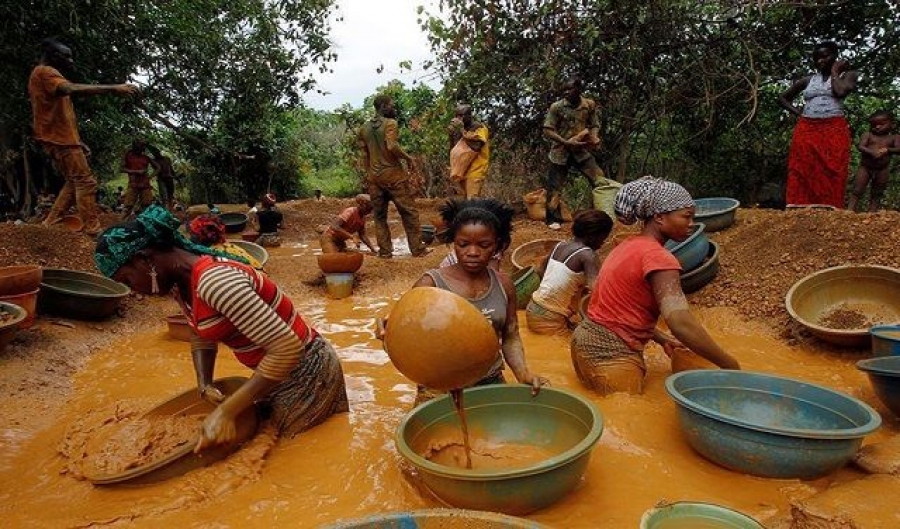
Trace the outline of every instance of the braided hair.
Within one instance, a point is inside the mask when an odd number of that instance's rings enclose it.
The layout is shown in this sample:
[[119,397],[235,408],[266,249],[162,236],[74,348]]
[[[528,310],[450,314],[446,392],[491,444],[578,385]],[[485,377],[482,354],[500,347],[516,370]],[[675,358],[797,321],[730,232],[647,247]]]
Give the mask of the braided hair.
[[438,235],[440,241],[449,244],[453,242],[457,233],[462,226],[473,224],[482,224],[492,229],[498,238],[498,252],[504,251],[511,245],[512,223],[514,212],[509,206],[494,199],[486,198],[464,199],[449,200],[439,208],[439,213],[447,228]]

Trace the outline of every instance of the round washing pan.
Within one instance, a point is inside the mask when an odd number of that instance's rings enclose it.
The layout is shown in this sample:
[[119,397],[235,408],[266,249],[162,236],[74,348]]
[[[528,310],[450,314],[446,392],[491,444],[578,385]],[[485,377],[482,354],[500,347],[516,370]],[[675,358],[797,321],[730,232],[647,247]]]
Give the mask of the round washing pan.
[[842,466],[853,457],[866,435],[876,430],[881,425],[881,417],[870,406],[848,395],[820,386],[784,377],[744,371],[720,370],[691,370],[668,376],[665,385],[668,393],[677,405],[681,429],[691,447],[708,459],[728,469],[763,477],[786,479],[815,479],[826,475]]
[[10,266],[0,267],[0,296],[9,296],[31,292],[39,288],[42,277],[42,268],[38,265],[21,265],[17,266]]
[[599,410],[588,400],[574,393],[554,388],[543,387],[537,396],[532,396],[530,386],[518,384],[496,384],[465,389],[463,398],[469,430],[492,445],[530,445],[548,454],[547,458],[521,466],[469,469],[443,465],[423,457],[436,439],[459,434],[459,420],[449,396],[437,398],[418,406],[403,419],[397,430],[396,443],[399,454],[417,468],[424,484],[445,503],[460,508],[499,512],[517,515],[525,514],[553,504],[574,489],[580,482],[588,464],[591,452],[602,434],[603,420]]
[[541,279],[532,265],[515,272],[511,278],[514,284],[516,291],[517,305],[517,309],[524,310],[530,301],[533,293],[537,290],[541,283]]
[[324,526],[320,529],[480,529],[547,529],[544,525],[529,520],[497,513],[459,509],[424,509],[403,512],[380,514],[354,520],[340,521],[330,525]]
[[[861,348],[870,344],[870,329],[873,324],[900,322],[900,270],[890,267],[871,265],[848,265],[825,269],[806,276],[793,285],[786,295],[785,304],[788,312],[792,318],[818,338],[840,346]],[[876,321],[854,329],[833,329],[820,324],[822,317],[841,307],[859,312]]]
[[[236,438],[233,444],[212,446],[198,454],[193,453],[199,437],[199,431],[192,441],[184,444],[169,454],[149,463],[116,474],[86,475],[87,479],[97,485],[108,485],[121,483],[136,484],[153,483],[181,475],[191,470],[209,465],[228,456],[257,433],[259,422],[255,406],[250,406],[236,417]],[[143,417],[166,416],[209,415],[216,407],[202,398],[194,387],[160,404],[143,415]],[[227,396],[232,394],[249,379],[243,377],[227,377],[215,381],[214,386]]]
[[563,241],[559,239],[537,239],[523,244],[515,248],[511,255],[511,261],[516,271],[521,270],[530,266],[538,267],[543,259],[552,252],[556,245]]
[[862,360],[856,363],[857,368],[866,373],[876,394],[883,404],[895,415],[900,417],[900,356],[886,356]]
[[19,329],[21,323],[25,320],[27,313],[24,309],[15,304],[4,302],[0,302],[0,331],[0,353],[4,349],[7,344],[12,341]]
[[122,299],[130,294],[130,289],[125,285],[100,275],[86,272],[62,269],[44,269],[38,300],[38,311],[42,313],[84,320],[102,320],[114,314]]
[[238,233],[243,231],[246,227],[248,221],[248,217],[245,213],[234,212],[232,213],[224,213],[219,215],[220,219],[225,226],[225,231],[228,233]]
[[695,292],[699,290],[711,282],[717,275],[719,271],[719,245],[713,241],[710,241],[707,255],[705,260],[700,266],[689,272],[681,274],[680,279],[682,290],[687,294]]
[[705,225],[701,223],[695,223],[691,228],[691,232],[686,240],[679,242],[670,240],[665,243],[665,248],[669,250],[678,260],[682,267],[682,271],[686,273],[691,271],[700,266],[704,259],[708,255],[709,247],[709,240],[705,233]]
[[726,197],[716,197],[712,198],[695,199],[695,210],[694,221],[705,224],[705,233],[711,233],[716,232],[731,226],[735,220],[737,209],[740,205],[739,201],[735,199]]
[[269,253],[265,248],[253,242],[242,240],[230,240],[231,243],[242,248],[259,262],[260,266],[264,266],[267,262],[269,258]]

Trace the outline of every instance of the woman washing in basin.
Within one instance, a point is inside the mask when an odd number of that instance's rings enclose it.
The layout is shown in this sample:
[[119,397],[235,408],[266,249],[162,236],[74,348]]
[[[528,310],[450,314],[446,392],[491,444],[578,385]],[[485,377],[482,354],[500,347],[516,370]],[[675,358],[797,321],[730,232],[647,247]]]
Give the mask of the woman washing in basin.
[[[615,198],[615,213],[624,224],[643,223],[640,235],[628,238],[612,250],[604,262],[592,292],[586,316],[573,333],[570,346],[575,371],[585,385],[603,394],[618,392],[642,393],[645,370],[643,348],[651,340],[660,344],[669,357],[676,347],[686,347],[722,368],[740,369],[739,363],[716,343],[691,313],[680,284],[681,267],[678,261],[663,245],[669,239],[683,242],[689,235],[695,208],[693,199],[683,187],[675,183],[651,177],[645,177],[624,185]],[[664,318],[675,338],[655,328],[660,315]]]
[[[116,225],[99,234],[94,260],[103,274],[127,285],[140,294],[164,295],[172,290],[194,332],[191,349],[200,395],[219,406],[204,420],[197,452],[209,446],[232,441],[235,436],[235,417],[257,401],[266,401],[271,405],[273,421],[281,435],[293,436],[322,422],[332,415],[349,410],[341,366],[331,345],[297,314],[293,304],[278,286],[265,275],[223,253],[191,242],[178,233],[179,221],[162,207],[153,205],[143,211],[135,221]],[[220,342],[230,347],[239,361],[254,371],[252,378],[227,399],[212,384],[217,347]]]

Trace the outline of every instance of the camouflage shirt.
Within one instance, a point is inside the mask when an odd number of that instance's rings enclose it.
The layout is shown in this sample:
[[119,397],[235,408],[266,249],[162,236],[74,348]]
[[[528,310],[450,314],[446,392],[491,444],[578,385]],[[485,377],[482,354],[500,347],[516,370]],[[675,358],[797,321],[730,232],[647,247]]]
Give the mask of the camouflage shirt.
[[[578,107],[573,107],[565,97],[552,104],[547,114],[543,125],[544,129],[553,129],[563,138],[570,138],[585,130],[599,129],[599,121],[596,103],[591,99],[582,96]],[[569,154],[573,157],[575,161],[581,162],[592,156],[586,148],[576,149],[568,149],[560,143],[553,141],[549,156],[551,163],[562,165],[569,163]]]

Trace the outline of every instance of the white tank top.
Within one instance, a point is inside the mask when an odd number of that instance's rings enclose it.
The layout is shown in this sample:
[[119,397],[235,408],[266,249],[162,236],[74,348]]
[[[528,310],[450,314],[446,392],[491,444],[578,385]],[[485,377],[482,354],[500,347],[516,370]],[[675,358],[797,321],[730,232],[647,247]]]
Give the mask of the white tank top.
[[568,261],[575,255],[591,248],[583,247],[573,252],[562,262],[554,259],[553,255],[562,243],[558,243],[552,252],[539,288],[532,294],[532,300],[540,305],[545,309],[569,317],[572,313],[571,307],[575,297],[585,285],[585,276],[583,272],[573,272],[567,265]]

